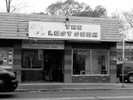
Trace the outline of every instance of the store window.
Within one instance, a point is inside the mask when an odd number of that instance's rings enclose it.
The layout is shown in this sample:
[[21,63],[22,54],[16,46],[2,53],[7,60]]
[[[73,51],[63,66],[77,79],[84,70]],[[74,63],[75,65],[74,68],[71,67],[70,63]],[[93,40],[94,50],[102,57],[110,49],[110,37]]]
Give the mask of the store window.
[[105,75],[109,73],[109,67],[108,69],[109,61],[108,50],[94,50],[78,49],[74,49],[73,52],[73,75],[96,75],[103,74]]
[[39,69],[43,68],[43,50],[23,50],[22,53],[22,68],[31,69]]
[[1,67],[5,69],[12,69],[13,61],[13,48],[3,47],[1,47],[0,50],[0,67]]

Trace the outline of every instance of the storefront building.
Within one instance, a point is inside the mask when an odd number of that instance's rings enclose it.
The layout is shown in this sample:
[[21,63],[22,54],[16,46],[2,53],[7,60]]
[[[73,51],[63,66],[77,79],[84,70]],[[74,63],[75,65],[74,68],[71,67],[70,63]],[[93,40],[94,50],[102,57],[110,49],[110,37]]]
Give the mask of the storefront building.
[[66,17],[54,16],[38,15],[22,14],[18,14],[0,13],[0,56],[1,54],[0,61],[0,67],[17,72],[17,77],[20,83],[29,82],[50,82],[73,83],[88,83],[92,82],[107,83],[116,83],[116,45],[119,40],[120,42],[120,35],[118,29],[118,23],[116,19],[98,18],[91,18],[73,17],[69,17],[66,21]]

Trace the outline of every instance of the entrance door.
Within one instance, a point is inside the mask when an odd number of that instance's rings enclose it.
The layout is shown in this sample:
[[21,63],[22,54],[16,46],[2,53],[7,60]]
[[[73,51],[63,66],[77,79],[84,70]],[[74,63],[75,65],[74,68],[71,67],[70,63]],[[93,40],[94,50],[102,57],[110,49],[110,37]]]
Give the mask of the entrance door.
[[49,82],[63,82],[63,51],[59,50],[44,50],[44,63],[43,70],[44,74],[43,72],[44,80],[44,81]]
[[63,82],[63,70],[62,72],[63,66],[63,51],[61,50],[23,50],[22,53],[22,65],[21,78],[22,82]]

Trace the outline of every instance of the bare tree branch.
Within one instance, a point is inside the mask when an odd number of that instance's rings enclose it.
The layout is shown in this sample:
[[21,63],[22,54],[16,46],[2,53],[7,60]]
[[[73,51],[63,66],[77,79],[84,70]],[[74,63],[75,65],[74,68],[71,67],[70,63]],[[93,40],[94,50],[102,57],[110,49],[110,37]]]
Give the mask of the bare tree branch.
[[133,12],[123,12],[124,17],[125,17],[128,24],[133,28]]

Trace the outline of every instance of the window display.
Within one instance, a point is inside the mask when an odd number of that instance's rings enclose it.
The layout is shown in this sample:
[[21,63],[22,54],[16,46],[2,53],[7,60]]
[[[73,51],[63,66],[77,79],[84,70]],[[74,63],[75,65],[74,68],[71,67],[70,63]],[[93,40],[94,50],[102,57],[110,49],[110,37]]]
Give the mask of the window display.
[[4,68],[5,69],[12,69],[13,61],[13,49],[11,48],[5,47],[1,47],[0,50],[0,67]]
[[40,68],[38,69],[42,68],[43,64],[43,57],[42,59],[43,51],[41,50],[23,50],[22,55],[22,61],[23,59],[22,63],[22,67],[28,69],[37,69]]
[[110,72],[108,71],[109,59],[108,50],[102,50],[96,49],[98,50],[89,49],[91,50],[83,49],[74,49],[73,52],[73,75],[91,75],[98,74],[96,75],[101,74],[107,74]]

